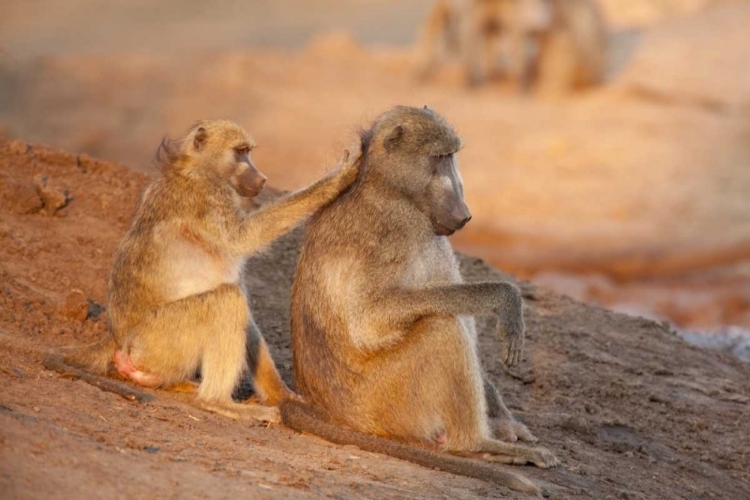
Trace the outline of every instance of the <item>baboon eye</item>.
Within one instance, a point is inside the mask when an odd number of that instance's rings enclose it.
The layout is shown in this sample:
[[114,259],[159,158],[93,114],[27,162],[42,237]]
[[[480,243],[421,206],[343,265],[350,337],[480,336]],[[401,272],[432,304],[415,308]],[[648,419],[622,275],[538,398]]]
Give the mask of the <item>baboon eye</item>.
[[240,155],[244,155],[249,153],[250,152],[250,148],[246,146],[243,147],[237,148],[236,147],[236,152]]

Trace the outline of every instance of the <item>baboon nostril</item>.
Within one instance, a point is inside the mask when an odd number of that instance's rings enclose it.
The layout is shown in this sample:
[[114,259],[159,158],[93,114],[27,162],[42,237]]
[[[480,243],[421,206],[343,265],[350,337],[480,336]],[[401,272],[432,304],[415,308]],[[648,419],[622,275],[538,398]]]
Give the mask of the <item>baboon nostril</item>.
[[267,179],[265,178],[260,179],[260,180],[258,184],[261,189],[265,186]]
[[460,226],[461,227],[465,226],[471,219],[472,218],[470,215],[466,217],[461,221]]

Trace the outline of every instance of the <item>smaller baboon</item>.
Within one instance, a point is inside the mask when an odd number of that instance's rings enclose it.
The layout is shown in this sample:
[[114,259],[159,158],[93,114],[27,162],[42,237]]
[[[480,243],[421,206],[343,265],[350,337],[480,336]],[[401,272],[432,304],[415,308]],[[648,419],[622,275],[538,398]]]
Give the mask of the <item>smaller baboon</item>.
[[465,69],[469,83],[473,85],[481,84],[494,74],[504,75],[520,89],[524,90],[537,85],[544,91],[564,91],[601,82],[606,61],[606,37],[604,21],[594,0],[438,0],[426,22],[418,46],[417,72],[423,78],[433,73],[447,54],[458,55]]
[[[255,142],[239,125],[225,120],[201,121],[181,141],[163,141],[158,153],[162,171],[144,190],[131,225],[116,253],[108,287],[109,334],[95,345],[69,349],[49,355],[47,366],[68,375],[81,378],[131,399],[144,399],[144,393],[121,383],[97,377],[112,371],[140,386],[192,390],[197,390],[196,401],[200,407],[231,417],[278,421],[278,408],[233,402],[232,394],[249,363],[256,395],[269,406],[292,394],[279,376],[262,335],[252,319],[242,278],[247,256],[259,251],[345,191],[358,176],[358,155],[345,154],[339,167],[307,188],[284,197],[251,213],[243,208],[244,198],[257,196],[267,180],[249,158]],[[191,381],[199,369],[202,378],[198,387]]]
[[291,324],[296,387],[306,402],[288,400],[281,403],[282,422],[294,429],[310,432],[338,443],[349,443],[428,466],[491,481],[524,491],[539,492],[527,478],[463,458],[451,457],[413,446],[425,446],[465,457],[486,458],[492,461],[550,467],[559,463],[549,450],[500,441],[493,436],[491,417],[499,421],[500,438],[535,441],[524,425],[514,420],[480,366],[474,315],[495,316],[504,346],[500,359],[510,366],[520,361],[524,337],[522,299],[515,285],[505,282],[464,283],[447,236],[462,228],[471,219],[454,155],[461,147],[461,139],[442,117],[428,108],[397,107],[377,118],[372,128],[362,134],[362,171],[356,187],[313,216],[308,228],[293,285]]

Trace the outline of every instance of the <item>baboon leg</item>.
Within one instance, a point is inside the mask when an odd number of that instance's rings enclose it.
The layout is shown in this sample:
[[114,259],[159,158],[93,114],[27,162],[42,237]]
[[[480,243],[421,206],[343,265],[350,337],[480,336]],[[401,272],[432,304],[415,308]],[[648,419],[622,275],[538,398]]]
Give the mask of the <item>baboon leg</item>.
[[573,90],[576,83],[579,62],[575,42],[568,32],[553,33],[546,37],[542,45],[538,59],[538,92],[543,95],[553,97],[563,95]]
[[424,79],[428,78],[434,72],[436,67],[451,41],[449,37],[457,35],[448,32],[451,28],[451,18],[452,14],[450,4],[445,0],[439,0],[434,6],[425,24],[418,47],[417,60],[417,76]]
[[538,442],[537,438],[531,433],[525,425],[520,422],[515,421],[511,413],[505,405],[499,392],[495,386],[485,374],[483,378],[484,382],[485,397],[487,402],[488,414],[490,418],[490,424],[494,435],[503,441],[512,442],[519,440],[530,442]]
[[469,16],[464,16],[461,22],[460,31],[460,36],[462,43],[460,44],[461,58],[464,62],[467,72],[468,84],[472,86],[478,86],[486,81],[489,73],[487,53],[487,40],[477,25],[479,21],[475,19],[476,14]]
[[275,406],[283,399],[293,395],[281,378],[276,368],[265,341],[255,322],[251,318],[247,330],[247,353],[248,367],[253,379],[254,389],[260,400],[268,405]]
[[506,68],[506,76],[518,92],[527,91],[531,83],[533,60],[529,53],[529,37],[522,29],[510,29],[505,40],[506,58],[505,62]]
[[529,447],[513,443],[509,443],[501,441],[495,439],[485,438],[476,445],[469,451],[479,454],[485,454],[481,457],[487,460],[510,464],[522,465],[531,463],[541,468],[549,468],[559,465],[559,461],[550,451],[545,448],[539,447]]
[[508,365],[517,364],[520,360],[523,342],[523,324],[522,301],[518,288],[509,282],[477,282],[455,284],[418,289],[390,289],[372,300],[368,306],[373,312],[370,316],[380,323],[376,327],[378,334],[376,338],[359,337],[358,341],[366,348],[371,350],[391,346],[407,333],[417,321],[426,316],[441,315],[451,316],[468,315],[497,315],[505,343],[502,359]]
[[510,412],[504,404],[498,390],[485,374],[483,377],[485,396],[487,403],[488,416],[491,418],[501,418],[503,417],[510,418]]
[[239,286],[232,284],[224,284],[210,291],[184,298],[161,307],[139,325],[129,356],[141,379],[157,378],[162,381],[162,386],[168,387],[190,380],[200,365],[202,377],[196,396],[196,404],[202,408],[233,418],[241,418],[278,421],[278,412],[256,405],[246,405],[235,403],[232,399],[232,393],[246,367],[246,326],[249,320],[249,312],[245,296]]

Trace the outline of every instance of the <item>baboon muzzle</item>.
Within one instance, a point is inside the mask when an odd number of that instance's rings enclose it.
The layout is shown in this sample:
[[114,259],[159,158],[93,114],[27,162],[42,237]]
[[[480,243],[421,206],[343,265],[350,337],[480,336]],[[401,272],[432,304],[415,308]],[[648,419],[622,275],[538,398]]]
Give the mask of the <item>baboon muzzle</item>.
[[266,176],[259,171],[256,167],[252,166],[241,174],[238,180],[238,191],[241,196],[251,197],[257,196],[263,189],[267,180]]

